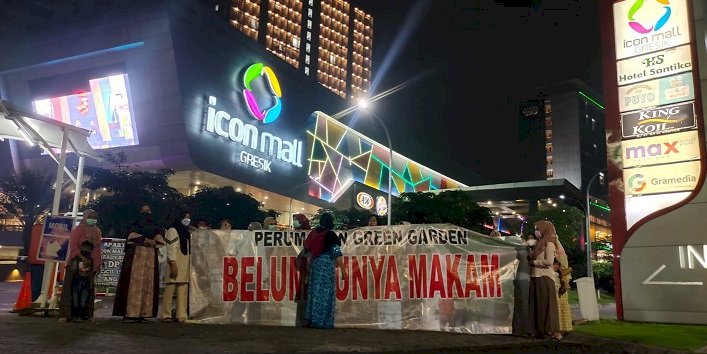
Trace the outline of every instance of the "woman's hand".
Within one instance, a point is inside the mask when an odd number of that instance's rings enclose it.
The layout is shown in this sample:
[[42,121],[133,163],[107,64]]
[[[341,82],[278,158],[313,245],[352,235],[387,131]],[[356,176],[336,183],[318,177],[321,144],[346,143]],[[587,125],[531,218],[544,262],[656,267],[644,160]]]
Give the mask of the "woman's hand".
[[175,279],[177,278],[178,274],[178,268],[176,262],[177,261],[169,261],[170,269],[170,278]]
[[147,247],[152,247],[153,249],[156,245],[156,241],[152,239],[146,239],[143,241],[143,245]]

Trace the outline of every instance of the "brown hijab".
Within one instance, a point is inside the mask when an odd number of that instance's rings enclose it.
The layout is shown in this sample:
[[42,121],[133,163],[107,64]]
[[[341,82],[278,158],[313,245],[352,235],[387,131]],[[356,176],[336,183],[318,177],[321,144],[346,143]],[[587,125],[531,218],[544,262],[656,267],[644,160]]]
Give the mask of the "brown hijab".
[[554,225],[550,221],[544,220],[540,220],[534,224],[536,230],[540,232],[540,236],[534,248],[532,256],[534,260],[542,253],[543,253],[546,247],[549,242],[555,242],[556,236],[556,231]]

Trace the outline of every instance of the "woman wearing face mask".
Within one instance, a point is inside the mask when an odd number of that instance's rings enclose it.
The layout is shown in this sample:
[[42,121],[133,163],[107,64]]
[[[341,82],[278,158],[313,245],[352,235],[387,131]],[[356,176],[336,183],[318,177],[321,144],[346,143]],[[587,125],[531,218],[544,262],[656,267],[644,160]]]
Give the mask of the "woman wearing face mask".
[[552,266],[557,255],[554,240],[556,236],[555,228],[553,224],[546,220],[542,220],[535,223],[535,235],[538,240],[532,252],[531,271],[533,294],[533,300],[531,306],[534,308],[536,333],[538,337],[543,338],[549,336],[557,340],[561,339],[559,323],[558,306],[557,294],[553,277],[553,270]]
[[264,229],[273,231],[277,230],[277,222],[275,218],[273,217],[266,217],[264,220],[263,225]]
[[176,296],[177,300],[176,309],[176,321],[180,323],[184,323],[187,317],[187,301],[189,277],[191,245],[191,234],[188,227],[191,222],[190,217],[190,213],[184,212],[165,233],[167,259],[169,267],[169,273],[165,280],[165,284],[162,307],[162,322],[173,322],[171,313],[172,307],[172,298],[176,288]]
[[[102,235],[101,231],[97,225],[97,214],[93,209],[88,209],[83,212],[84,218],[78,226],[72,230],[70,237],[70,248],[67,260],[67,268],[64,276],[64,280],[59,309],[60,313],[59,322],[65,322],[72,318],[75,321],[87,320],[93,318],[94,307],[93,306],[95,295],[95,277],[100,270],[102,264],[101,245],[101,239]],[[72,281],[79,278],[75,268],[69,267],[75,257],[79,257],[81,244],[87,241],[93,245],[90,255],[92,266],[88,276],[88,297],[83,302],[89,305],[82,308],[81,313],[75,313],[77,306],[75,306],[81,299],[73,298],[77,295],[72,290]]]
[[294,214],[293,217],[293,229],[296,230],[310,230],[311,228],[310,223],[307,217],[303,214]]

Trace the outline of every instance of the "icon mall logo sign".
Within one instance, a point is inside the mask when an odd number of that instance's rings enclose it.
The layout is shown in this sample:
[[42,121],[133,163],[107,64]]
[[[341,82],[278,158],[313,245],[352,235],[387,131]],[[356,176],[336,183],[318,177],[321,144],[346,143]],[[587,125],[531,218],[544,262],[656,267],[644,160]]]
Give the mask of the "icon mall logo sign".
[[[282,94],[279,82],[272,69],[261,63],[257,63],[248,67],[243,77],[243,84],[244,88],[243,93],[247,108],[252,117],[265,123],[270,123],[275,121],[280,115],[282,108],[281,98]],[[257,79],[258,77],[262,77],[266,80],[270,95],[271,106],[263,110],[260,109],[257,98],[253,91],[251,84],[253,80]]]
[[646,184],[647,186],[644,176],[641,174],[635,174],[631,176],[630,175],[628,182],[629,187],[631,188],[633,192],[639,192],[646,188]]
[[628,13],[629,26],[636,32],[644,34],[648,33],[652,31],[657,31],[661,29],[667,22],[671,15],[672,11],[670,5],[669,0],[654,0],[664,6],[664,12],[651,27],[646,27],[642,24],[635,20],[634,16],[643,6],[646,0],[636,0],[632,7],[630,9]]

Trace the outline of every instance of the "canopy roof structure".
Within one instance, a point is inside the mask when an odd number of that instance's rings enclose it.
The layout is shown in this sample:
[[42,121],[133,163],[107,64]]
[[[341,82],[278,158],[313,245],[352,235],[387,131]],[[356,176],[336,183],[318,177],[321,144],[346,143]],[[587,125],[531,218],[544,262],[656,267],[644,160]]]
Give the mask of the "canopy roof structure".
[[67,151],[76,153],[78,156],[89,157],[100,160],[100,155],[89,144],[87,139],[91,133],[89,130],[84,129],[30,112],[16,106],[4,100],[0,100],[0,139],[24,140],[31,145],[36,145],[47,151],[52,151],[49,149],[61,149],[64,133],[67,133]]

